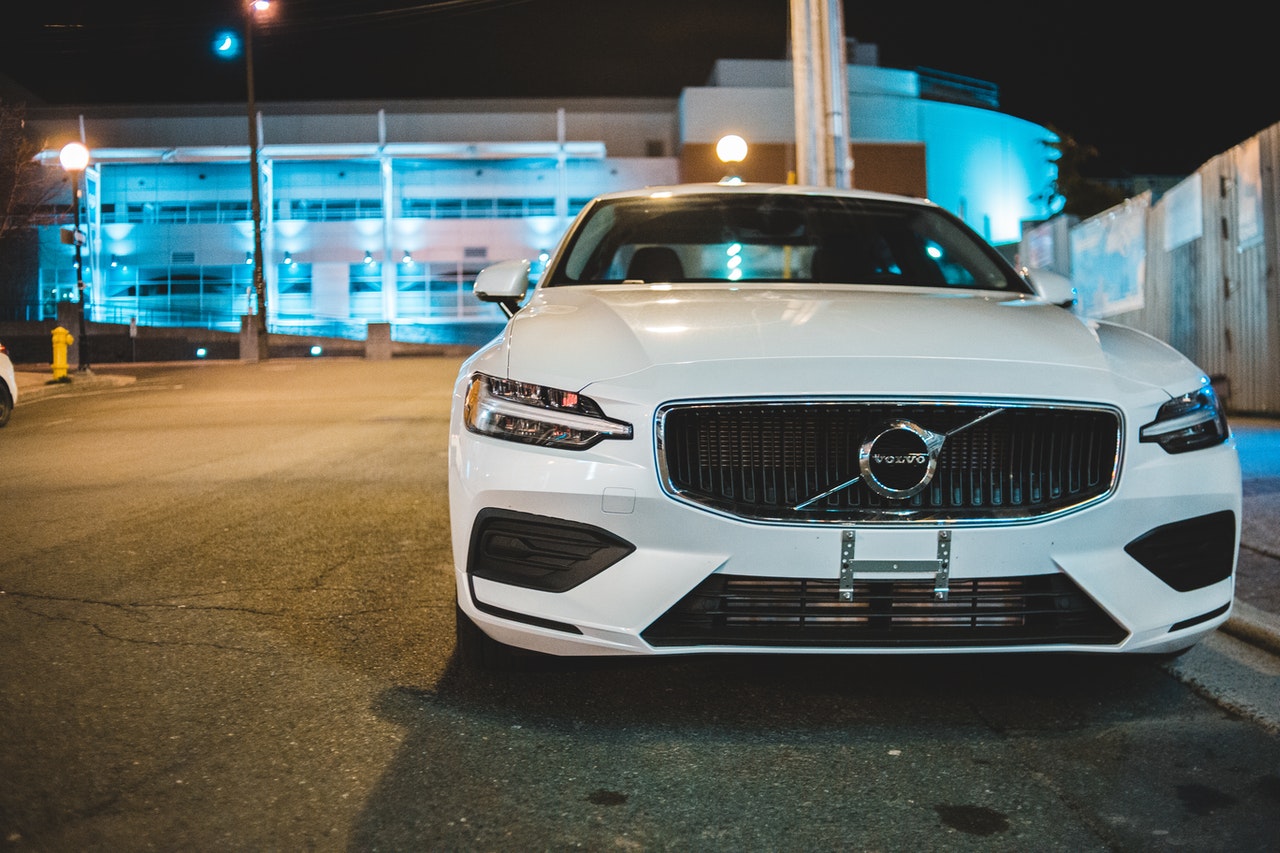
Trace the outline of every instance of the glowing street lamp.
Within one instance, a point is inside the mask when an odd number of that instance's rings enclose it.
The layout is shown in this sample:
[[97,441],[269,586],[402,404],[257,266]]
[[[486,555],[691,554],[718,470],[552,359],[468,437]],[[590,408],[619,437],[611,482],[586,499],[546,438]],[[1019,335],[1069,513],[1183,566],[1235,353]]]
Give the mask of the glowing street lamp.
[[737,170],[736,164],[741,163],[746,157],[748,150],[748,145],[742,137],[734,134],[730,134],[721,138],[716,145],[716,153],[719,159],[730,168],[730,172],[721,182],[726,183],[741,183],[741,178],[736,174]]
[[90,370],[88,339],[86,334],[85,303],[85,288],[82,270],[82,245],[84,241],[80,226],[81,181],[89,160],[89,153],[86,147],[78,142],[70,142],[62,148],[59,155],[60,164],[71,178],[73,189],[73,237],[78,299],[78,310],[79,356],[78,371],[85,372]]

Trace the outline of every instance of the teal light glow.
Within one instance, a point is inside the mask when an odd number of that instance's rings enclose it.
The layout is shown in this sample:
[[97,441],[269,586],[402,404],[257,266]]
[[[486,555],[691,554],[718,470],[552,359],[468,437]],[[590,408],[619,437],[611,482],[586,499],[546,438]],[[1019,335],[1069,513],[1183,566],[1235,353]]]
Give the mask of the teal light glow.
[[737,281],[741,279],[743,275],[741,267],[743,259],[741,255],[743,246],[739,243],[735,242],[727,247],[726,252],[728,256],[727,264],[728,270],[728,280],[733,281]]
[[320,356],[323,351],[321,346],[317,345],[311,347],[310,352],[311,356]]
[[225,59],[232,59],[238,57],[241,52],[241,42],[238,34],[230,31],[221,31],[215,37],[213,43],[213,52],[219,57]]

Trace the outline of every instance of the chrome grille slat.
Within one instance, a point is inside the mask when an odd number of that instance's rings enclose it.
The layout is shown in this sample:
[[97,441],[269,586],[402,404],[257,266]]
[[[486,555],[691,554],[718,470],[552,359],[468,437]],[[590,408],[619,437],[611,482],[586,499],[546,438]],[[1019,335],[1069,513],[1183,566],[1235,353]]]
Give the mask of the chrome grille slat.
[[[1120,449],[1121,420],[1117,411],[1102,407],[951,403],[729,401],[679,404],[663,408],[659,415],[660,459],[666,491],[682,499],[735,516],[755,520],[820,523],[1017,520],[1057,513],[1105,496],[1113,487]],[[857,477],[859,446],[877,427],[893,419],[907,419],[939,434],[959,430],[945,440],[933,481],[921,493],[906,499],[886,498],[859,482],[798,509],[798,505]],[[965,426],[996,407],[1001,411],[969,427]]]
[[837,581],[712,575],[641,633],[646,641],[656,646],[708,646],[712,645],[848,647],[987,646],[1053,643],[1087,645],[1117,644],[1125,638],[1126,632],[1063,574],[952,581],[948,600],[935,599],[931,581],[856,581],[851,601],[840,600]]

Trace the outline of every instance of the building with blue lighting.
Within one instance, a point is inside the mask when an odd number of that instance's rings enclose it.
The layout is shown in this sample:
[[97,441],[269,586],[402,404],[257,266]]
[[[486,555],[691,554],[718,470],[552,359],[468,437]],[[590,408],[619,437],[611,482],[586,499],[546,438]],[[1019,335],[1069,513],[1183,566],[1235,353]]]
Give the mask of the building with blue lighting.
[[[390,323],[393,339],[405,341],[481,341],[504,321],[499,311],[470,295],[475,274],[490,262],[513,257],[544,259],[581,206],[597,193],[649,185],[719,179],[725,168],[714,158],[714,143],[728,132],[743,136],[752,147],[737,173],[746,180],[785,181],[795,171],[791,65],[788,61],[722,60],[705,86],[686,89],[678,98],[260,103],[257,121],[264,260],[269,328],[360,338],[368,322]],[[47,146],[40,159],[54,171],[62,144],[80,139],[91,149],[84,194],[86,311],[93,322],[239,329],[241,316],[254,311],[248,121],[244,105],[28,108],[28,125]],[[1049,218],[1055,175],[1049,129],[1000,112],[994,86],[939,73],[877,67],[873,46],[859,45],[849,73],[849,126],[854,187],[926,196],[957,214],[995,245],[1016,245],[1025,222]],[[38,274],[24,320],[44,320],[77,295],[73,248],[61,239],[67,218],[39,228]]]

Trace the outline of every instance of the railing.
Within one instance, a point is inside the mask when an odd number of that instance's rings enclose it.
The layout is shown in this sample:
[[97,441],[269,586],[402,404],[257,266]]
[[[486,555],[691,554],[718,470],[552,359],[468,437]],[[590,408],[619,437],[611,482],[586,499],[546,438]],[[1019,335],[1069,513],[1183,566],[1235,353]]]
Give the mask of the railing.
[[917,67],[916,72],[919,83],[920,95],[922,99],[946,102],[999,110],[999,87],[987,81],[921,67]]
[[[443,219],[495,219],[555,216],[555,198],[421,198],[405,197],[401,199],[400,215],[404,218]],[[574,198],[568,200],[568,214],[572,216],[588,202],[590,198]]]
[[[253,312],[257,300],[250,287],[248,268],[240,265],[169,265],[106,271],[106,280],[92,285],[86,308],[88,320],[107,323],[127,323],[135,317],[141,326],[189,326],[233,330],[238,329],[241,315]],[[397,280],[395,317],[383,319],[382,279],[353,281],[349,296],[348,321],[359,325],[367,321],[418,324],[485,323],[502,321],[498,307],[478,300],[471,289],[478,265],[461,262],[434,262],[419,266],[421,275],[411,280]],[[58,303],[74,301],[77,289],[73,269],[41,269],[40,293],[44,296],[38,304],[8,308],[13,320],[24,322],[57,318]],[[282,278],[270,304],[271,316],[280,321],[295,324],[311,322],[315,312],[309,275],[295,280]]]
[[301,199],[299,200],[280,200],[277,209],[277,219],[284,220],[323,221],[350,221],[382,218],[383,208],[381,201],[377,199]]
[[448,219],[499,218],[521,218],[535,216],[553,216],[555,212],[555,200],[550,198],[416,198],[404,197],[401,202],[401,215],[405,218]]
[[228,331],[238,331],[240,327],[240,317],[227,311],[193,308],[146,308],[132,309],[121,306],[90,304],[87,308],[87,319],[97,323],[127,325],[136,320],[139,326],[162,327],[189,327]]
[[145,224],[215,224],[250,220],[250,207],[248,201],[217,201],[210,202],[130,202],[122,204],[106,203],[102,204],[102,220],[103,224],[122,223]]
[[[218,224],[249,221],[251,217],[249,201],[188,202],[167,202],[102,203],[102,224]],[[414,198],[406,197],[401,200],[400,215],[404,218],[429,219],[511,219],[555,215],[555,198]],[[302,200],[279,200],[274,212],[277,220],[335,222],[383,218],[384,210],[380,199],[306,199]],[[39,224],[67,224],[72,216],[54,210],[40,212]],[[568,215],[574,215],[588,202],[589,198],[575,198],[568,201]]]

